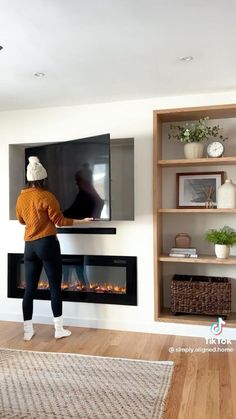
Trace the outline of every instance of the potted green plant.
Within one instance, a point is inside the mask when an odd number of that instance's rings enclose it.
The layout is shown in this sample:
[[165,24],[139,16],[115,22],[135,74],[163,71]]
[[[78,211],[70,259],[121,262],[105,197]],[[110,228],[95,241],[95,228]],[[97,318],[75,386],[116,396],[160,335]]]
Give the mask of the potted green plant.
[[226,141],[227,137],[223,137],[220,133],[221,129],[219,125],[212,126],[208,126],[207,122],[210,118],[207,116],[203,118],[200,118],[197,122],[193,123],[187,123],[179,125],[174,124],[170,124],[170,130],[173,131],[168,134],[169,139],[175,139],[183,143],[184,143],[184,153],[186,158],[200,158],[203,154],[204,142],[213,137],[218,139],[222,141]]
[[236,231],[232,228],[228,226],[225,226],[219,229],[212,229],[208,230],[205,234],[205,239],[209,242],[214,244],[215,246],[215,253],[217,258],[219,258],[224,259],[229,257],[230,247],[235,245],[236,243]]

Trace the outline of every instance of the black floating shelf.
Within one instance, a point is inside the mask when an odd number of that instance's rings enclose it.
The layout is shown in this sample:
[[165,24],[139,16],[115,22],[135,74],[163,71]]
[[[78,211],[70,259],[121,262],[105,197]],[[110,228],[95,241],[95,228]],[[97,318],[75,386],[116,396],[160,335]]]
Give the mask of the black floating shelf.
[[72,228],[68,227],[70,228],[57,228],[57,233],[60,234],[116,234],[116,228],[104,227],[91,227],[85,228],[87,227],[81,228]]

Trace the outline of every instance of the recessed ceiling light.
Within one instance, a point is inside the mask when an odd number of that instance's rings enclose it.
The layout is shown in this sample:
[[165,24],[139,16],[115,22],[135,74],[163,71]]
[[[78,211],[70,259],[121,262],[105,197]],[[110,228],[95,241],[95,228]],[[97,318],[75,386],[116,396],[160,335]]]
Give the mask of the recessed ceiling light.
[[183,62],[188,62],[193,60],[195,58],[192,56],[183,56],[178,59]]
[[41,72],[37,72],[33,74],[35,75],[33,76],[40,78],[45,77],[45,73]]

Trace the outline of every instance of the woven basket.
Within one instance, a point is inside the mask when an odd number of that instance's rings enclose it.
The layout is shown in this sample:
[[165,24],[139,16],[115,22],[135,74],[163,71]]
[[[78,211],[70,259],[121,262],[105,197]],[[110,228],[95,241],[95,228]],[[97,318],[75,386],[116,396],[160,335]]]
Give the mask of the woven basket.
[[171,285],[171,310],[173,314],[180,313],[202,314],[213,315],[222,315],[224,316],[229,314],[231,310],[231,282],[229,278],[221,277],[200,276],[180,275],[174,275]]

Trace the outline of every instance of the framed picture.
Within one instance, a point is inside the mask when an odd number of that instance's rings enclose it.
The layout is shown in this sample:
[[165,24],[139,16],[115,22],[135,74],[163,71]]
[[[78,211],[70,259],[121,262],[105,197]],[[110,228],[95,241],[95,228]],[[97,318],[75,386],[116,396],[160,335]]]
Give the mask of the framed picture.
[[224,171],[218,171],[216,172],[194,172],[176,173],[176,208],[199,208],[206,207],[206,203],[211,200],[213,207],[216,207],[216,194],[217,188],[223,184],[224,180]]

